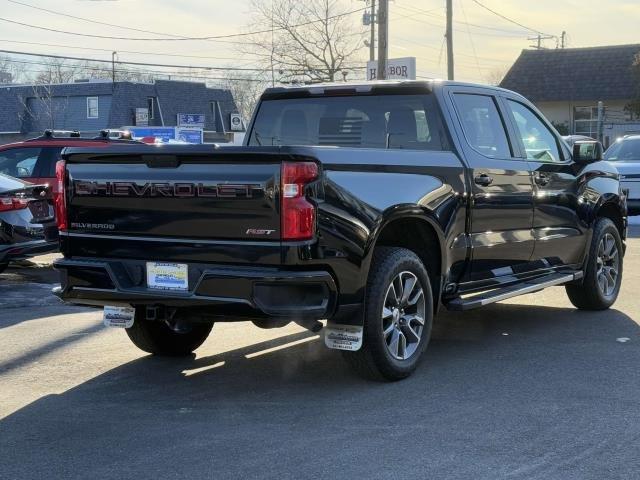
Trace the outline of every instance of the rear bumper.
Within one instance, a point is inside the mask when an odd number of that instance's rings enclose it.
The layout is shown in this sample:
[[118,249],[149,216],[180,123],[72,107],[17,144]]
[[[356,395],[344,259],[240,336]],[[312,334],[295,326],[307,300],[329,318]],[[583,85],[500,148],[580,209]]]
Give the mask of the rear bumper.
[[337,301],[337,288],[333,278],[327,271],[304,271],[267,267],[248,267],[228,265],[189,264],[189,291],[179,292],[151,289],[146,286],[146,262],[136,260],[105,260],[61,259],[53,264],[61,273],[61,287],[54,289],[54,293],[65,302],[93,306],[116,305],[153,305],[197,310],[208,316],[245,319],[277,317],[293,319],[321,319],[330,317],[335,309]]

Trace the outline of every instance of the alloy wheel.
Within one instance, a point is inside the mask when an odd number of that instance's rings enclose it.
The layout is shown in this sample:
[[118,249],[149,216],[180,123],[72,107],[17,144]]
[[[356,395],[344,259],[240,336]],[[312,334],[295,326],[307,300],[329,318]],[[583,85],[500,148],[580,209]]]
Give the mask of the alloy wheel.
[[382,310],[382,324],[384,340],[387,348],[392,357],[398,360],[405,360],[409,358],[417,351],[423,332],[425,321],[425,298],[422,286],[416,275],[408,271],[404,271],[395,276],[387,290]]
[[606,233],[602,238],[599,243],[596,261],[597,267],[596,273],[598,285],[601,292],[604,296],[608,297],[614,294],[616,289],[619,275],[619,254],[615,238],[610,233]]

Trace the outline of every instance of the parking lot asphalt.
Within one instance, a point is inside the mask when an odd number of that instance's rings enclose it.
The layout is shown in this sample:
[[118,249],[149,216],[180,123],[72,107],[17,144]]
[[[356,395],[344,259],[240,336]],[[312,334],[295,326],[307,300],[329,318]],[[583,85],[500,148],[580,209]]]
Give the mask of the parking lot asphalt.
[[430,347],[414,377],[390,385],[361,380],[347,369],[338,352],[326,350],[320,337],[294,326],[263,331],[247,323],[218,324],[195,356],[184,359],[154,358],[134,348],[123,331],[103,328],[100,311],[62,305],[48,293],[57,276],[46,266],[15,268],[0,276],[0,479],[20,479],[317,478],[532,479],[640,479],[640,233],[634,225],[628,245],[621,296],[613,309],[603,312],[577,312],[559,287],[466,313],[444,312],[439,316]]

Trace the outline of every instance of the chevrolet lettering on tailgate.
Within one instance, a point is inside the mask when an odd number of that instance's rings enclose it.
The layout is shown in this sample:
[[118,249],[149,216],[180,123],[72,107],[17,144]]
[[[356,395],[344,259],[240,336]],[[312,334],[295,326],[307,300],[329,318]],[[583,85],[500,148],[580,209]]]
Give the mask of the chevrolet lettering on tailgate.
[[73,184],[73,190],[76,195],[115,196],[152,197],[207,197],[230,198],[253,198],[255,192],[263,191],[262,185],[256,184],[212,184],[184,182],[177,183],[169,182],[149,182],[145,183],[127,182],[103,182],[75,180]]

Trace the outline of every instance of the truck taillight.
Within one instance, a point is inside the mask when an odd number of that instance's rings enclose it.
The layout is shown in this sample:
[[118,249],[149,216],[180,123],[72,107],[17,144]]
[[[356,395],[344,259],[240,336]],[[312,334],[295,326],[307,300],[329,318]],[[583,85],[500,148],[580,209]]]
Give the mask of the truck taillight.
[[67,231],[67,216],[66,205],[65,184],[66,172],[64,160],[61,160],[56,163],[56,168],[57,190],[54,197],[54,202],[55,212],[58,230],[63,231]]
[[3,212],[23,209],[27,207],[29,203],[29,199],[22,198],[18,197],[4,197],[0,199],[0,212]]
[[281,196],[282,200],[281,219],[281,239],[286,240],[306,240],[312,238],[315,232],[315,206],[304,197],[304,189],[305,185],[315,180],[318,175],[318,169],[316,164],[312,162],[284,162],[281,169]]

